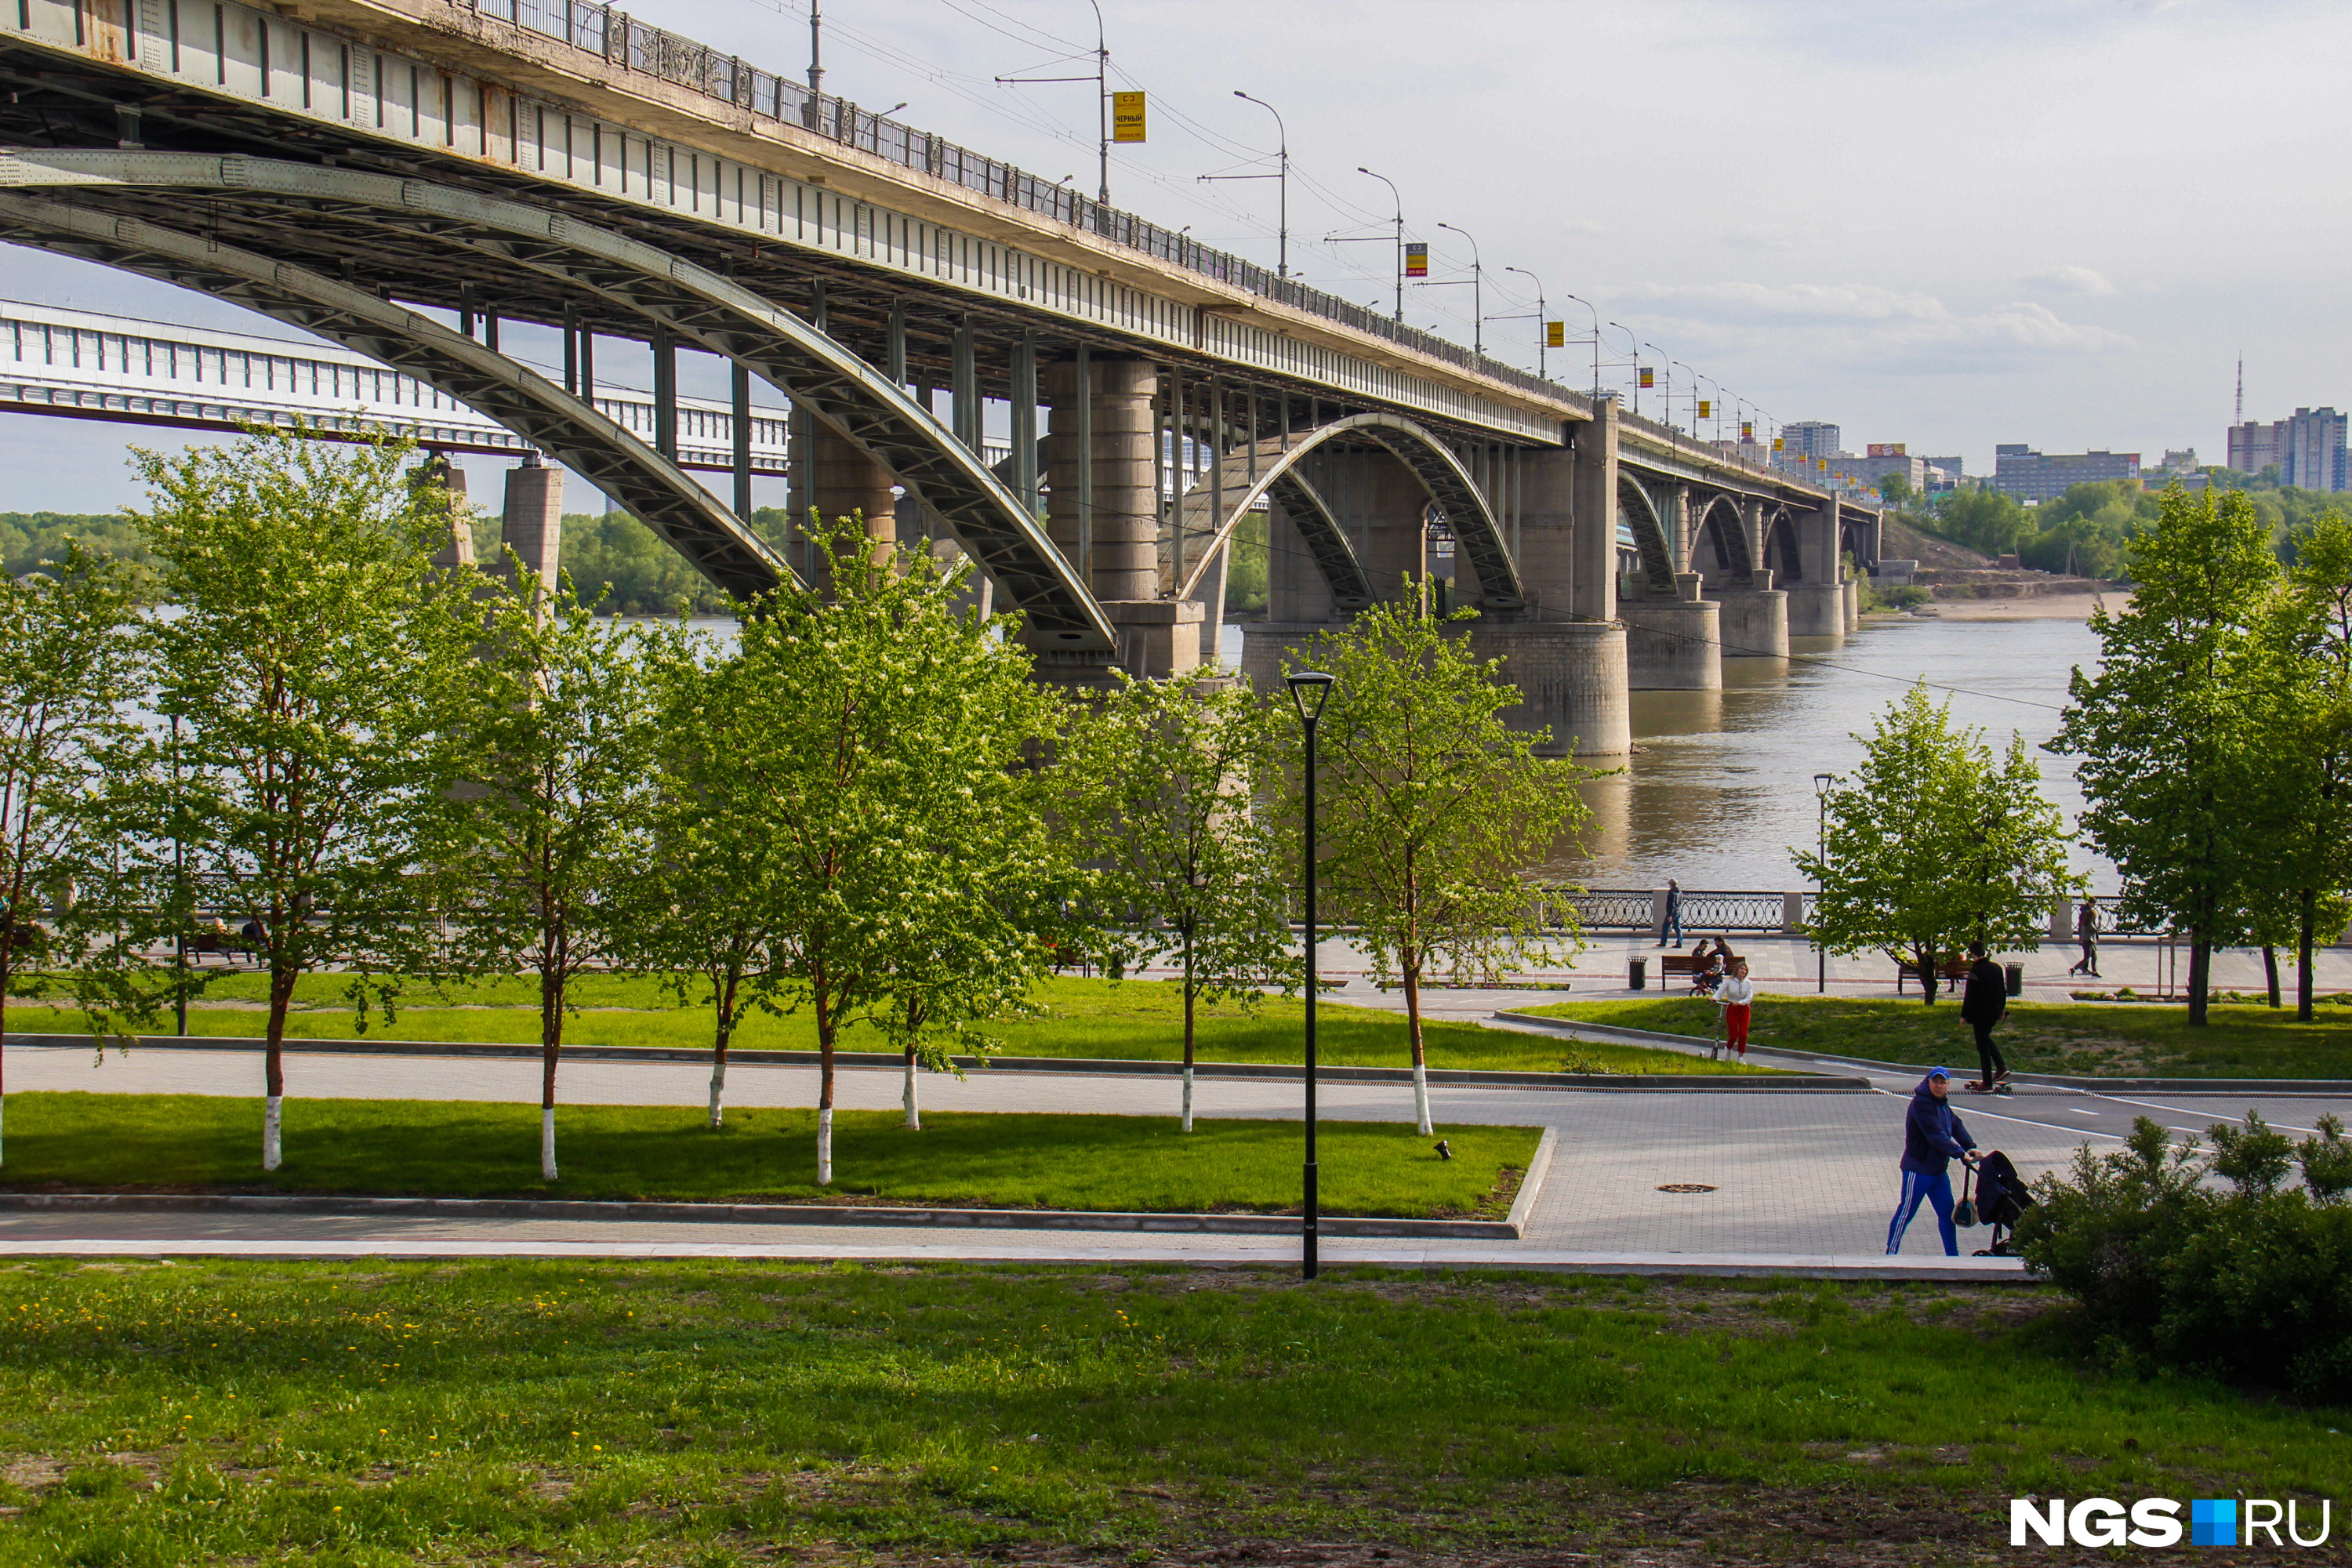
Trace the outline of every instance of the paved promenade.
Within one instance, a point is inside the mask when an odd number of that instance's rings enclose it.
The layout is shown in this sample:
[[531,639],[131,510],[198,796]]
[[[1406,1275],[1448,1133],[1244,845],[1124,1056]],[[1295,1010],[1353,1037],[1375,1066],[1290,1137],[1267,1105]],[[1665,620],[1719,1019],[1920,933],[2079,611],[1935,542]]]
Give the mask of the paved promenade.
[[[1875,1077],[1869,1092],[1657,1092],[1437,1087],[1433,1111],[1441,1121],[1557,1127],[1559,1155],[1518,1242],[1328,1241],[1327,1258],[1406,1265],[1749,1267],[1766,1254],[1780,1267],[1878,1267],[1911,1074]],[[0,1252],[194,1250],[457,1253],[746,1251],[774,1257],[1030,1258],[1239,1263],[1288,1259],[1295,1247],[1281,1237],[566,1221],[236,1215],[18,1213],[0,1215]],[[2139,1113],[2188,1131],[2246,1111],[2247,1096],[2106,1096],[2027,1089],[2011,1098],[1961,1106],[1981,1145],[2006,1149],[2028,1173],[2066,1160],[2084,1142],[2110,1148]],[[537,1102],[537,1064],[520,1058],[360,1057],[305,1053],[288,1057],[288,1139],[299,1147],[304,1099],[396,1098]],[[258,1053],[148,1048],[94,1066],[88,1048],[7,1047],[5,1068],[11,1089],[259,1095]],[[1171,1078],[997,1071],[923,1079],[927,1109],[1171,1116],[1177,1093]],[[708,1070],[698,1063],[572,1060],[563,1068],[562,1095],[570,1103],[702,1104]],[[1204,1079],[1195,1099],[1202,1117],[1297,1117],[1300,1093],[1295,1081]],[[816,1075],[805,1068],[735,1066],[730,1072],[730,1104],[751,1109],[812,1104]],[[1332,1120],[1410,1120],[1410,1087],[1348,1083],[1323,1088],[1323,1116]],[[895,1110],[900,1083],[896,1071],[843,1070],[837,1100],[848,1109]],[[2324,1109],[2352,1116],[2348,1099],[2255,1101],[2282,1128],[2306,1128]],[[1932,1221],[1923,1215],[1904,1247],[1908,1265],[1930,1265],[1939,1251]],[[1490,1012],[1504,999],[1490,994],[1443,993],[1464,1011]],[[1664,1194],[1666,1184],[1705,1184],[1708,1193]],[[1964,1251],[1984,1244],[1980,1230],[1963,1233]]]

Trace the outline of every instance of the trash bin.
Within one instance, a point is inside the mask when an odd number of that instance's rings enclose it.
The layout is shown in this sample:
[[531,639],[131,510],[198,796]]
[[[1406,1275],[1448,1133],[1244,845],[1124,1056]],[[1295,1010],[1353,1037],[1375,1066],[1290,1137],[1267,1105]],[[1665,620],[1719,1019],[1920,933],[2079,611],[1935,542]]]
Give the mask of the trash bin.
[[2011,963],[2004,965],[2006,995],[2012,998],[2019,997],[2021,994],[2023,980],[2023,967],[2021,963]]
[[1629,960],[1629,984],[1631,989],[1638,991],[1646,989],[1646,957],[1635,956]]

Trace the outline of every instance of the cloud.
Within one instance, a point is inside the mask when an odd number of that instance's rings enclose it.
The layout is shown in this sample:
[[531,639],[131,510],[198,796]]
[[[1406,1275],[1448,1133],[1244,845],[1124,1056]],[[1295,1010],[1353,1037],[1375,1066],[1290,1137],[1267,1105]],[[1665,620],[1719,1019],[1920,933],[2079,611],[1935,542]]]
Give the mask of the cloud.
[[1765,225],[1727,230],[1721,237],[1721,242],[1728,248],[1746,251],[1783,252],[1798,249],[1817,237],[1819,230],[1808,226],[1778,226]]
[[1747,281],[1691,286],[1645,285],[1623,291],[1618,298],[1660,325],[1650,330],[1710,340],[1716,352],[1734,350],[1804,362],[1832,361],[1849,369],[1869,369],[1904,374],[1978,374],[2014,370],[2049,358],[2102,353],[2133,347],[2131,338],[2102,327],[2069,322],[2040,302],[2017,301],[1974,311],[1956,310],[1934,295],[1858,283],[1769,285]]
[[2089,268],[2073,265],[2056,265],[2037,269],[2018,279],[2021,286],[2035,291],[2090,296],[2117,293],[2116,286],[2102,274]]

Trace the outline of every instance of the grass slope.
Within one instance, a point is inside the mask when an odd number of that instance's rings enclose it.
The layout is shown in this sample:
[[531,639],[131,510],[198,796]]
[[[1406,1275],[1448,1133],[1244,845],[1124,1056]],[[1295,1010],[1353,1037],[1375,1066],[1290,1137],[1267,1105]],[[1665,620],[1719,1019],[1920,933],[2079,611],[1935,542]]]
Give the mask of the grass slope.
[[[2214,1005],[2207,1028],[2189,1027],[2184,1006],[2129,1004],[2013,1002],[1995,1037],[2012,1069],[2075,1075],[2320,1079],[2352,1079],[2352,1019],[2331,1006],[2311,1024],[2294,1023],[2292,1013],[2261,1006]],[[1901,1063],[1976,1068],[1972,1031],[1948,1000],[1928,1008],[1915,1000],[1758,995],[1752,1043],[1784,1049],[1822,1051]],[[1702,1000],[1665,997],[1547,1005],[1528,1012],[1613,1026],[1703,1037],[1714,1026],[1715,1004]]]
[[664,1263],[75,1264],[43,1259],[0,1269],[0,1564],[627,1563],[658,1568],[798,1561],[1271,1562],[1518,1563],[1590,1560],[1682,1564],[1973,1563],[2004,1558],[2010,1496],[2303,1497],[2341,1491],[2344,1415],[2284,1407],[2186,1379],[2143,1383],[2099,1373],[2052,1330],[2052,1297],[2021,1289],[1396,1276],[1344,1270],[1309,1287],[1271,1273]]
[[[1054,978],[1033,995],[1034,1017],[999,1022],[989,1029],[1008,1055],[1178,1061],[1181,1057],[1181,989],[1168,981]],[[1429,1021],[1423,1030],[1432,1067],[1480,1070],[1683,1073],[1739,1070],[1679,1052],[1633,1047],[1567,1043],[1465,1023]],[[572,1045],[710,1048],[712,1030],[708,1008],[679,1005],[656,980],[598,975],[581,981],[577,999],[583,1011],[567,1022],[564,1038]],[[535,988],[520,977],[433,993],[418,986],[390,1026],[378,1019],[367,1031],[369,1038],[535,1044],[540,1037]],[[1291,1063],[1302,1061],[1303,1004],[1276,997],[1246,1010],[1236,1003],[1202,1004],[1195,1035],[1201,1060]],[[1408,1033],[1402,1015],[1327,1001],[1318,1008],[1318,1058],[1328,1066],[1409,1067]],[[300,981],[288,1034],[298,1038],[350,1038],[356,1026],[341,976],[314,974]],[[751,1018],[733,1041],[740,1048],[815,1049],[814,1023],[807,1015],[761,1015]],[[192,1034],[252,1036],[265,1027],[257,1009],[201,1006],[190,1012]],[[9,1026],[19,1032],[75,1032],[83,1026],[79,1013],[12,1002]],[[242,973],[215,976],[206,995],[217,1001],[257,1002],[264,995],[263,975]],[[877,1031],[854,1026],[842,1036],[843,1049],[886,1049]]]
[[[1168,1211],[1297,1209],[1302,1184],[1300,1125],[1290,1121],[1202,1119],[1189,1136],[1169,1117],[926,1112],[922,1131],[906,1131],[898,1112],[836,1111],[834,1185],[816,1186],[814,1111],[736,1109],[715,1132],[696,1108],[572,1105],[558,1110],[560,1183],[539,1180],[537,1107],[475,1102],[330,1100],[289,1102],[283,1166],[271,1175],[259,1172],[260,1101],[216,1097],[34,1092],[9,1096],[4,1190],[185,1190],[397,1195],[562,1197],[625,1200],[832,1202],[867,1200],[1002,1207]],[[1528,1128],[1441,1126],[1455,1158],[1444,1162],[1409,1123],[1322,1122],[1319,1151],[1321,1206],[1329,1214],[1444,1217],[1507,1207],[1540,1134]]]

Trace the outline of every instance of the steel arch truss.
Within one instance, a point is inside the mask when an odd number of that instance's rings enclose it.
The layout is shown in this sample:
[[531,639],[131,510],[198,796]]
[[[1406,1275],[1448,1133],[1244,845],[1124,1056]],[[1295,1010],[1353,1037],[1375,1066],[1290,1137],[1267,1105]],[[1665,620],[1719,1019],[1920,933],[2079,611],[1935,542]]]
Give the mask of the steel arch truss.
[[1699,530],[1714,542],[1718,558],[1725,563],[1731,580],[1747,584],[1753,581],[1757,565],[1750,550],[1738,500],[1727,493],[1718,493],[1709,501],[1701,516]]
[[[741,363],[879,462],[919,501],[940,513],[1006,597],[1025,613],[1035,646],[1073,650],[1112,649],[1118,638],[1098,606],[1037,521],[986,465],[898,385],[803,320],[717,275],[648,245],[563,215],[417,180],[237,155],[21,150],[0,156],[0,185],[67,185],[100,198],[105,189],[217,188],[267,196],[384,229],[388,238],[460,246],[599,295],[698,347]],[[696,563],[693,540],[671,539]]]
[[[1510,615],[1525,609],[1525,596],[1498,521],[1465,466],[1428,429],[1388,413],[1368,413],[1338,419],[1288,441],[1261,441],[1254,453],[1260,470],[1251,477],[1252,448],[1242,447],[1222,455],[1216,483],[1200,482],[1181,499],[1177,521],[1184,572],[1180,582],[1175,559],[1162,559],[1162,588],[1179,599],[1197,596],[1205,574],[1244,516],[1270,494],[1299,529],[1340,610],[1366,608],[1372,599],[1369,576],[1328,507],[1297,469],[1307,456],[1337,441],[1377,446],[1402,461],[1444,517],[1478,577],[1480,608]],[[1216,500],[1234,497],[1217,516]]]
[[512,361],[423,316],[301,268],[134,218],[111,216],[15,192],[0,191],[0,238],[89,259],[228,300],[381,361],[500,422],[586,477],[692,560],[717,586],[747,598],[791,577],[786,563],[692,479],[591,407]]
[[1675,593],[1675,574],[1665,526],[1649,492],[1633,478],[1621,473],[1619,480],[1620,517],[1631,527],[1643,563],[1643,574],[1652,595],[1669,597]]

